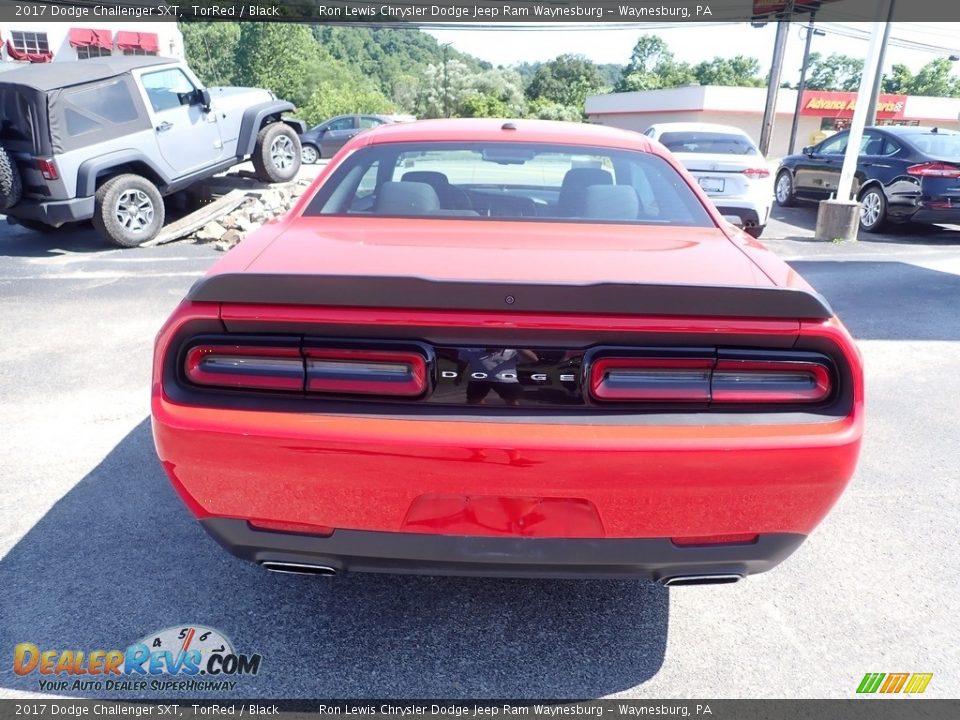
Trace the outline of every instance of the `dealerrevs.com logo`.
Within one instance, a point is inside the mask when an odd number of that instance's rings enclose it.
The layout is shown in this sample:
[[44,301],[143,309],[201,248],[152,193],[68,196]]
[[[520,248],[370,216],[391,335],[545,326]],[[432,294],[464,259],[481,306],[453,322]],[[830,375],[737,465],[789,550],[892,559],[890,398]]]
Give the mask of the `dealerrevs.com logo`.
[[64,650],[44,649],[28,641],[14,647],[13,670],[18,676],[37,676],[40,691],[105,691],[109,692],[142,691],[231,691],[237,686],[237,676],[255,675],[259,672],[262,658],[259,654],[240,654],[235,651],[232,642],[222,633],[214,629],[198,625],[181,625],[167,628],[148,635],[123,649]]

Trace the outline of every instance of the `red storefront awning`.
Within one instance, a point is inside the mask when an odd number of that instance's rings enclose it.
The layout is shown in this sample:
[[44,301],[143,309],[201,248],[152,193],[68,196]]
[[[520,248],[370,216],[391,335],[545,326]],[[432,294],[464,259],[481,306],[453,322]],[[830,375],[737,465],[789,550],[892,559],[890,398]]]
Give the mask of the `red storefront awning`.
[[73,47],[88,47],[95,46],[108,50],[112,49],[113,42],[111,30],[103,30],[79,28],[71,28],[69,32],[69,44]]
[[154,33],[142,33],[127,31],[118,31],[116,40],[118,48],[122,50],[133,50],[140,49],[146,52],[154,53],[158,52],[159,46],[158,35]]
[[53,52],[49,51],[32,53],[32,52],[21,51],[15,48],[11,40],[7,40],[6,45],[7,53],[10,58],[20,61],[25,61],[33,63],[43,63],[50,62],[53,58]]

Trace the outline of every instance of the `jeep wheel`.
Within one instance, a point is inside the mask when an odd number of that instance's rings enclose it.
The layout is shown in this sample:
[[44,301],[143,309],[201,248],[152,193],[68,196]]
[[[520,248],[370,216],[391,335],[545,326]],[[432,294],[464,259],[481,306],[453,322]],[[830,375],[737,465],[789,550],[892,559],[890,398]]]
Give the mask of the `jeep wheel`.
[[7,210],[20,202],[22,194],[22,187],[20,173],[13,159],[4,147],[0,145],[0,211]]
[[309,144],[304,144],[302,147],[301,157],[304,164],[314,164],[320,159],[320,153],[316,146]]
[[291,127],[281,122],[275,122],[264,127],[258,134],[252,160],[258,180],[267,183],[288,182],[294,178],[299,170],[301,161],[301,147],[298,135]]
[[155,237],[163,226],[165,215],[163,199],[155,185],[144,177],[133,174],[123,174],[109,180],[100,187],[96,194],[93,223],[98,232],[113,243],[122,247],[135,247]]

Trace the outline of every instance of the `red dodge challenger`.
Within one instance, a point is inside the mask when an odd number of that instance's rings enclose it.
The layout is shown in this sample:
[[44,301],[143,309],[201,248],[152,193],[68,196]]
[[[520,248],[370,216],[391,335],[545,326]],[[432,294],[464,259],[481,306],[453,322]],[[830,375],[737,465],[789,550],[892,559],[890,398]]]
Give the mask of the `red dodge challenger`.
[[638,134],[595,126],[532,121],[452,120],[389,125],[359,135],[348,143],[285,218],[258,231],[222,259],[194,287],[157,336],[152,388],[153,428],[158,455],[174,487],[208,532],[229,551],[273,571],[329,575],[347,571],[547,577],[648,577],[670,585],[730,582],[771,568],[795,551],[837,500],[855,469],[862,434],[864,394],[861,359],[850,336],[821,296],[765,247],[723,220],[688,174],[662,146]]

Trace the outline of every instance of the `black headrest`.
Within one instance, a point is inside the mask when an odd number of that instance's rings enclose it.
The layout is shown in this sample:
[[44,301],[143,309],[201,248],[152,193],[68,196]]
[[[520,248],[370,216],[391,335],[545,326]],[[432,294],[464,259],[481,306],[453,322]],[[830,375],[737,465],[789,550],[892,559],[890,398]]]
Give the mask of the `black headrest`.
[[407,182],[415,182],[428,184],[438,191],[450,184],[447,176],[443,173],[435,171],[408,171],[402,177],[402,181]]
[[584,189],[583,211],[582,217],[603,220],[634,220],[638,218],[640,207],[639,198],[634,188],[628,185],[591,185]]
[[567,171],[564,176],[561,187],[562,191],[574,189],[581,189],[591,185],[613,185],[613,177],[609,172],[600,168],[590,167],[583,168],[573,168]]
[[378,191],[373,210],[375,214],[394,215],[421,215],[435,213],[440,209],[440,202],[436,191],[429,184],[417,182],[392,182],[384,182]]

